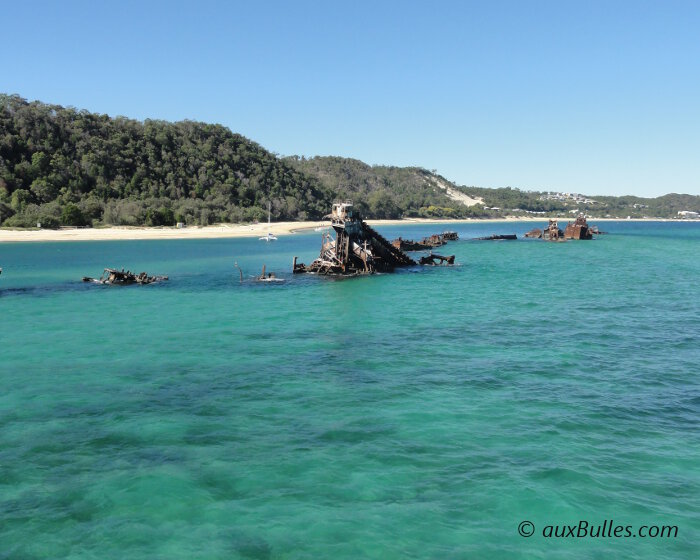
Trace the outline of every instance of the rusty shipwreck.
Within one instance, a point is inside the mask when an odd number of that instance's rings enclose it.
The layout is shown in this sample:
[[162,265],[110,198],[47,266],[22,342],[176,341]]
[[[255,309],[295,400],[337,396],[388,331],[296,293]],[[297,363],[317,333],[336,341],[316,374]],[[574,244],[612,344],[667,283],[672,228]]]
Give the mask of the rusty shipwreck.
[[[359,213],[355,211],[350,201],[333,204],[332,213],[325,218],[330,218],[332,232],[328,232],[323,235],[320,256],[309,265],[298,263],[294,257],[293,273],[313,273],[321,275],[337,275],[348,276],[392,271],[396,268],[418,265],[418,263],[363,221]],[[454,262],[454,257],[435,257],[430,264],[441,262]]]
[[448,231],[441,234],[434,234],[428,237],[425,237],[420,241],[407,240],[400,237],[392,241],[391,243],[394,247],[403,251],[415,251],[432,250],[433,248],[443,246],[449,241],[455,241],[459,239],[458,234],[455,232]]
[[564,237],[565,239],[586,240],[592,239],[594,233],[598,233],[598,230],[596,226],[589,226],[585,217],[583,214],[579,214],[574,222],[569,222],[565,228]]
[[88,282],[107,285],[118,285],[123,286],[136,284],[145,285],[169,280],[167,276],[149,276],[145,271],[138,274],[127,271],[109,268],[105,268],[101,278],[83,277],[83,282]]
[[550,241],[562,241],[570,239],[577,240],[588,240],[593,239],[593,236],[603,234],[596,225],[589,225],[586,218],[583,214],[579,214],[573,222],[569,221],[564,231],[559,228],[557,219],[550,219],[547,227],[543,230],[536,228],[526,233],[524,237],[531,238],[539,238]]

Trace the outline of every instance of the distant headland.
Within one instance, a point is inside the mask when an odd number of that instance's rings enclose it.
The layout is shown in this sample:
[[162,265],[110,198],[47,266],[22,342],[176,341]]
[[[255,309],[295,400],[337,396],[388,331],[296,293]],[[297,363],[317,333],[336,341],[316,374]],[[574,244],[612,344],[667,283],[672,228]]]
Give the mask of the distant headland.
[[[207,230],[216,223],[249,224],[266,220],[269,203],[274,222],[293,223],[296,228],[319,222],[333,201],[349,199],[367,219],[486,219],[568,217],[583,213],[598,219],[692,219],[700,217],[700,196],[671,194],[655,198],[598,196],[556,192],[533,192],[510,188],[483,188],[457,185],[432,171],[417,167],[371,166],[357,160],[340,157],[278,157],[256,143],[220,125],[186,121],[173,123],[153,120],[141,121],[92,113],[72,108],[27,101],[16,95],[0,95],[0,227],[55,229],[63,226],[100,228],[106,226],[188,226],[188,232],[163,229],[181,237]],[[255,231],[255,225],[219,226],[223,233]]]

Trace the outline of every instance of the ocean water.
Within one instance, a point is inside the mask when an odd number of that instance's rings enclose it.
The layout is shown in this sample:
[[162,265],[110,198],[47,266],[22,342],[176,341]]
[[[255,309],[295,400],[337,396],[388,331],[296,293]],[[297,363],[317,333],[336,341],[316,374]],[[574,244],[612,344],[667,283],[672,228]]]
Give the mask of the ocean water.
[[[0,472],[0,558],[237,559],[697,558],[700,550],[700,223],[608,223],[600,224],[610,234],[589,242],[473,242],[467,238],[498,233],[525,233],[532,223],[457,224],[461,239],[440,252],[457,255],[458,267],[406,269],[395,274],[340,280],[290,275],[293,255],[308,263],[319,253],[319,233],[292,235],[270,244],[248,239],[0,244]],[[546,537],[547,526],[587,526],[630,526],[633,535],[646,526],[677,526],[675,537]],[[105,265],[171,276],[166,284],[119,288],[82,284],[82,276],[99,276]],[[443,229],[442,225],[379,227],[386,237],[418,238]],[[263,286],[249,280],[264,264],[287,281]],[[535,534],[525,538],[517,532],[522,521],[532,522]],[[238,262],[246,277],[242,284],[233,263]]]

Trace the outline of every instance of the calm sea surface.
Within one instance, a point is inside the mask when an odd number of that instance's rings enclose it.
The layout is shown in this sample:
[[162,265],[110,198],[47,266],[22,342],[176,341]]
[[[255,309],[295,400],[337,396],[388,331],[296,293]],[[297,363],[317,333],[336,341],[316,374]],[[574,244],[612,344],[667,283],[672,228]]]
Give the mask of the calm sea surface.
[[[466,239],[493,233],[525,233],[532,223],[456,225],[461,238],[440,252],[457,255],[459,267],[415,269],[363,278],[336,280],[290,275],[293,255],[308,264],[319,253],[320,233],[291,235],[271,244],[246,239],[0,244],[0,471],[0,559],[66,558],[127,559],[236,559],[698,558],[700,545],[700,223],[600,223],[610,234],[590,242],[474,242]],[[606,520],[620,526],[678,526],[676,538],[545,538],[547,525],[602,525]],[[82,284],[82,276],[99,276],[105,265],[171,276],[163,285],[121,288]],[[446,227],[423,225],[379,228],[386,237],[418,238]],[[249,280],[264,264],[287,280],[282,285],[260,285]],[[535,525],[532,537],[520,537],[517,526],[525,519]],[[238,263],[248,278],[241,284],[233,262]]]

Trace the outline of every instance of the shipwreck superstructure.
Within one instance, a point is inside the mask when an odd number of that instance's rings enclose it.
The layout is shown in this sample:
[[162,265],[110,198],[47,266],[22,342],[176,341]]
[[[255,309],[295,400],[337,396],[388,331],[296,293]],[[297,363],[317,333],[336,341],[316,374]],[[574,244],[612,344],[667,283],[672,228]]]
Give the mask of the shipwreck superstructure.
[[308,266],[294,261],[294,273],[306,272],[327,275],[346,275],[369,274],[376,272],[389,272],[398,267],[416,265],[418,264],[400,249],[394,246],[386,239],[362,220],[359,214],[355,212],[351,202],[347,201],[333,204],[332,213],[324,218],[330,218],[332,231],[323,235],[320,256]]

